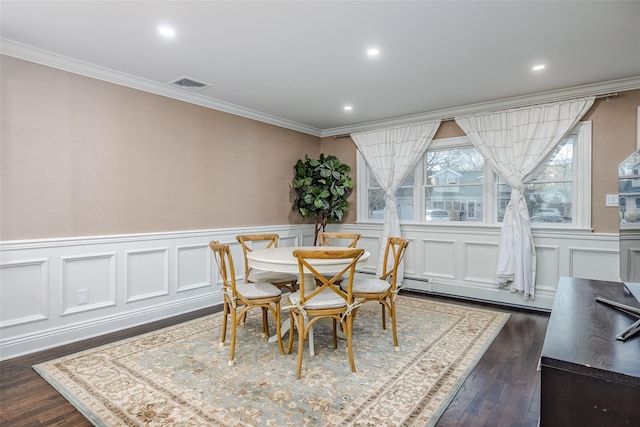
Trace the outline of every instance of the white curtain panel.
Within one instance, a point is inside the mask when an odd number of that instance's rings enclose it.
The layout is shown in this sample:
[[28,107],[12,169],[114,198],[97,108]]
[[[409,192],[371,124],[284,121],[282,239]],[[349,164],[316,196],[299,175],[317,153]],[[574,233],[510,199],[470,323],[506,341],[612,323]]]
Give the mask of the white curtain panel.
[[[395,194],[404,179],[424,154],[440,124],[440,120],[404,126],[351,134],[352,138],[381,187],[385,193],[385,217],[382,238],[379,243],[380,245],[377,274],[381,276],[384,259],[384,251],[388,237],[401,237],[401,232],[397,209]],[[404,268],[402,264],[398,270],[397,280],[402,281],[404,274]]]
[[536,257],[527,205],[524,195],[524,182],[540,165],[561,140],[579,121],[593,104],[595,97],[588,97],[579,99],[563,101],[514,109],[454,118],[494,171],[502,177],[511,187],[511,198],[505,212],[499,244],[496,277],[499,286],[507,286],[510,282],[512,292],[523,292],[525,300],[535,298]]

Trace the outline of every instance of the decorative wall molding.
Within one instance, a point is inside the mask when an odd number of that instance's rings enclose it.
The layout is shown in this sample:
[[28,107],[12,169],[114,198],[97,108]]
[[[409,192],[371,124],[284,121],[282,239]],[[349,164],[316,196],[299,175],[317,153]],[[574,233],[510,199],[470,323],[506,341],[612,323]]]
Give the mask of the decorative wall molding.
[[20,59],[111,83],[174,99],[258,121],[297,131],[314,136],[320,136],[320,129],[256,111],[220,100],[216,100],[166,84],[159,83],[97,65],[61,55],[20,43],[8,39],[0,38],[0,53]]
[[142,300],[164,296],[169,294],[169,284],[168,247],[157,248],[138,250],[128,250],[125,254],[126,258],[125,265],[125,302],[129,303]]
[[[116,252],[109,252],[101,254],[90,254],[79,256],[60,256],[61,266],[61,279],[62,297],[61,316],[69,315],[116,305]],[[78,304],[77,294],[81,289],[86,289],[88,299],[86,304]],[[88,288],[101,289],[102,293],[95,295],[91,294]],[[90,286],[88,280],[91,276]]]
[[[552,307],[559,276],[570,276],[615,281],[619,280],[618,234],[596,233],[583,229],[535,228],[533,234],[537,255],[536,296],[534,301],[525,301],[522,295],[496,285],[495,276],[500,228],[496,226],[414,225],[416,224],[401,225],[403,237],[412,240],[404,257],[411,269],[405,269],[405,286],[413,290],[537,310],[549,311]],[[359,242],[366,242],[366,249],[372,253],[372,260],[378,256],[382,224],[362,223],[347,225],[329,225],[334,231],[357,232],[363,235]],[[369,266],[365,270],[375,273]]]
[[[1,310],[0,325],[0,330],[34,322],[47,320],[49,316],[48,274],[48,263],[47,258],[38,258],[36,259],[19,259],[9,262],[2,261],[0,265],[0,303]],[[20,289],[13,288],[13,284],[19,284]]]
[[557,245],[536,245],[535,247],[537,259],[537,269],[536,273],[537,279],[537,290],[555,293],[557,278],[561,277],[560,270],[560,247]]
[[37,48],[0,37],[0,53],[9,56],[96,79],[182,101],[293,130],[314,136],[323,137],[341,135],[438,119],[448,119],[457,116],[517,107],[562,99],[594,95],[603,95],[615,92],[640,89],[640,77],[636,77],[573,87],[487,102],[479,103],[382,120],[328,129],[320,129],[263,113],[219,100],[215,100],[165,84],[159,83]]
[[491,265],[487,265],[481,262],[473,262],[483,258],[487,252],[497,253],[498,249],[497,243],[491,242],[463,241],[464,256],[462,260],[463,275],[463,280],[467,282],[476,283],[484,285],[495,285],[493,278],[495,269]]
[[182,292],[205,287],[210,285],[208,278],[211,277],[211,264],[209,261],[211,254],[208,244],[198,244],[196,245],[185,245],[176,247],[178,261],[177,264],[175,281],[176,285],[176,292]]
[[581,247],[569,246],[569,276],[599,280],[611,280],[615,281],[619,279],[619,249],[615,249],[608,250],[596,248],[580,246]]
[[640,89],[640,76],[612,81],[603,82],[573,87],[492,101],[466,105],[400,117],[322,130],[321,137],[341,135],[347,135],[353,133],[398,126],[425,121],[450,119],[456,117],[473,114],[515,108],[542,103],[580,97],[605,95],[618,92]]
[[[196,310],[221,304],[221,282],[208,246],[209,241],[216,240],[230,244],[237,274],[242,277],[244,269],[241,247],[234,237],[238,234],[261,233],[279,233],[281,246],[313,245],[313,225],[300,225],[183,231],[179,232],[2,242],[0,246],[0,299],[3,309],[0,313],[0,359],[7,359]],[[537,267],[536,297],[534,301],[524,301],[521,295],[496,286],[492,276],[496,260],[499,227],[489,226],[463,227],[402,225],[403,236],[411,241],[405,256],[405,286],[413,290],[538,310],[551,310],[559,276],[571,276],[618,281],[618,234],[593,233],[585,230],[536,229],[533,233],[538,256]],[[330,224],[328,230],[362,233],[359,246],[371,252],[371,261],[364,271],[375,274],[383,224]],[[83,287],[89,290],[89,304],[77,304],[75,292]],[[130,263],[132,256],[137,263],[133,279],[138,281],[133,294],[127,292],[132,280]],[[147,278],[153,278],[148,289],[139,283]]]
[[[313,241],[313,225],[286,225],[279,226],[235,228],[110,236],[93,236],[73,238],[28,240],[0,242],[0,300],[2,307],[0,314],[0,360],[11,358],[212,306],[222,304],[221,282],[208,244],[212,239],[230,244],[237,274],[241,279],[244,270],[242,250],[235,238],[236,234],[275,233],[281,235],[280,246],[297,246],[304,242]],[[78,300],[78,291],[86,291],[88,298],[86,303]]]

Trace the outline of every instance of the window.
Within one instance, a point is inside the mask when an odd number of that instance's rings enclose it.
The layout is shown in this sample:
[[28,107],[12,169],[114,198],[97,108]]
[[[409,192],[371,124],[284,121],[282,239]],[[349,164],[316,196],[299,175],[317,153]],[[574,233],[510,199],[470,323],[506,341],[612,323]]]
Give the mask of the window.
[[[426,213],[425,221],[433,221],[430,211],[434,209],[443,209],[447,211],[450,220],[461,221],[482,221],[482,210],[478,208],[482,206],[483,196],[484,159],[476,148],[453,148],[433,149],[428,151],[423,158],[425,175],[424,180],[424,195]],[[469,216],[468,207],[473,205],[473,213]]]
[[[409,173],[402,183],[396,194],[396,203],[398,214],[400,220],[408,221],[413,220],[414,200],[413,192],[415,180],[415,170]],[[370,169],[366,167],[367,180],[368,186],[368,194],[367,198],[368,204],[368,218],[371,220],[383,220],[385,207],[384,192]]]
[[[396,193],[398,213],[401,221],[416,223],[445,223],[496,224],[501,222],[511,195],[511,188],[490,169],[479,152],[466,137],[434,140],[421,160]],[[557,146],[529,180],[525,181],[525,194],[533,226],[590,227],[591,169],[591,122],[580,122]],[[366,187],[359,187],[358,200],[360,220],[379,221],[384,220],[384,194],[362,157],[358,155],[358,181],[367,183]]]
[[[532,223],[572,223],[573,201],[573,194],[574,188],[573,175],[575,135],[571,135],[561,141],[538,170],[533,177],[525,181],[525,196],[530,217]],[[501,222],[504,216],[505,210],[511,196],[510,187],[498,178],[498,196],[505,199],[499,203],[498,216],[498,221]]]

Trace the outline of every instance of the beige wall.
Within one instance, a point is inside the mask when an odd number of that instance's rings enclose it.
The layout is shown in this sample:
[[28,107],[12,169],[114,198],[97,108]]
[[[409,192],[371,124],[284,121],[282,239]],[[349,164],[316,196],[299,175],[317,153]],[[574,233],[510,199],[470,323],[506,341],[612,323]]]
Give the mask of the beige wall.
[[1,67],[0,236],[2,240],[136,233],[282,224],[300,222],[300,217],[292,213],[291,181],[295,162],[306,154],[315,157],[320,153],[320,138],[190,104],[12,58],[2,56]]
[[[618,225],[617,208],[605,207],[605,200],[606,194],[618,194],[617,173],[617,165],[636,149],[637,109],[640,104],[640,90],[620,92],[616,97],[605,99],[598,99],[582,120],[592,120],[593,129],[592,164],[592,226],[595,232],[618,232]],[[322,150],[327,154],[334,154],[342,158],[344,162],[353,165],[352,174],[355,178],[355,145],[350,138],[344,138],[333,140],[333,138],[322,138]],[[465,135],[461,128],[453,121],[443,121],[433,139],[456,137]],[[354,222],[357,216],[355,201],[355,197],[352,193],[351,198],[354,202],[347,217],[347,222]]]
[[637,138],[637,109],[640,104],[640,90],[620,92],[616,97],[605,99],[598,99],[589,112],[585,115],[584,120],[591,120],[593,124],[592,171],[592,225],[595,232],[618,232],[618,209],[611,207],[605,207],[605,200],[606,194],[618,194],[617,165],[636,150]]
[[336,138],[332,137],[326,137],[321,140],[322,153],[336,155],[344,164],[350,165],[351,170],[349,174],[354,179],[354,188],[347,198],[349,204],[349,208],[343,220],[344,223],[355,223],[357,219],[357,206],[356,195],[357,191],[356,162],[356,152],[355,145],[349,137]]
[[[291,188],[295,161],[307,154],[314,158],[321,152],[335,155],[352,168],[351,177],[356,175],[356,149],[350,138],[319,138],[206,108],[3,56],[0,65],[1,92],[0,139],[0,240],[135,233],[300,223],[302,218],[291,209],[294,194]],[[605,194],[617,192],[617,164],[636,148],[636,110],[640,103],[640,90],[624,92],[609,100],[598,100],[584,119],[593,121],[593,199],[592,223],[596,232],[617,232],[616,208],[604,208]],[[465,135],[454,121],[442,122],[435,139]],[[354,190],[349,198],[350,206],[345,222],[354,223],[357,216]]]

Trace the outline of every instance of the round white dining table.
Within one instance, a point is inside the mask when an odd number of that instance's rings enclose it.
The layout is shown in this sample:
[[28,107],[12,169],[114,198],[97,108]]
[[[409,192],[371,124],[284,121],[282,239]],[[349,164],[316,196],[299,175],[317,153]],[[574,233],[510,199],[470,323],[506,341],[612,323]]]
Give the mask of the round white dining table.
[[[255,250],[247,253],[247,258],[249,267],[261,270],[268,271],[297,274],[299,273],[298,260],[293,255],[293,251],[297,249],[310,250],[344,250],[353,248],[330,246],[309,246],[305,247],[283,247]],[[307,261],[320,273],[326,274],[339,272],[349,264],[349,259],[311,259]],[[367,250],[357,262],[356,269],[361,269],[367,265],[370,255]]]
[[[286,273],[299,274],[298,259],[293,256],[293,251],[297,249],[312,250],[337,250],[353,249],[348,247],[326,246],[309,246],[305,247],[283,247],[254,250],[247,253],[247,262],[249,267],[261,270]],[[320,274],[328,274],[340,272],[344,268],[350,263],[350,259],[306,259]],[[367,265],[370,255],[369,251],[365,251],[356,264],[356,269],[361,269]],[[309,335],[309,345],[311,357],[314,355],[313,331]],[[312,273],[305,274],[305,283],[315,283]],[[286,321],[281,328],[281,333],[284,334],[289,331],[290,322]],[[271,342],[275,342],[278,338],[274,336],[268,339]]]

